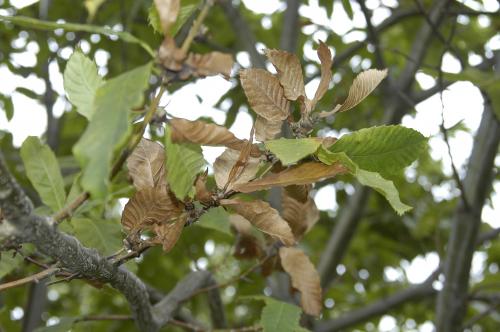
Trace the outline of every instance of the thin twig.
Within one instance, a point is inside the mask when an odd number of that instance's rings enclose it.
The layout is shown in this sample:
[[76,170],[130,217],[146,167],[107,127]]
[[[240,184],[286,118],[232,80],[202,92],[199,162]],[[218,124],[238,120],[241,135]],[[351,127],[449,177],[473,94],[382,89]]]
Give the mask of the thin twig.
[[10,288],[12,288],[24,285],[33,282],[38,282],[43,279],[47,278],[57,273],[60,269],[59,267],[52,267],[50,268],[42,271],[30,276],[10,282],[4,283],[5,284],[0,284],[0,292]]
[[207,329],[191,324],[190,323],[175,319],[171,319],[168,323],[174,325],[196,332],[203,332],[208,331]]
[[243,279],[259,267],[263,265],[268,259],[275,255],[274,251],[273,253],[267,255],[252,266],[248,269],[236,276],[224,282],[201,288],[193,292],[190,297],[193,297],[197,295],[214,289],[226,287]]
[[109,314],[104,314],[102,315],[89,315],[78,318],[74,321],[75,323],[79,322],[92,321],[115,320],[131,320],[134,318],[133,317],[129,315]]
[[202,24],[204,20],[208,14],[208,12],[213,3],[213,0],[205,0],[205,2],[201,11],[199,15],[193,24],[181,47],[182,54],[187,54],[188,49],[189,49],[192,42],[198,33]]

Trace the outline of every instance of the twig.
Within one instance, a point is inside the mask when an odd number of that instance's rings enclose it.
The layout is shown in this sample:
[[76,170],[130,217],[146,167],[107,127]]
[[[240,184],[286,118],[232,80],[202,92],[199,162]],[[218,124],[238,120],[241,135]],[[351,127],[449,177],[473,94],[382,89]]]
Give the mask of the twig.
[[216,284],[202,288],[199,289],[193,292],[190,297],[193,297],[201,293],[202,293],[215,289],[219,288],[223,288],[230,285],[243,279],[252,272],[263,264],[276,253],[272,253],[267,255],[251,267],[238,275],[222,283]]
[[51,276],[57,273],[60,269],[59,267],[52,267],[50,268],[42,271],[30,276],[10,282],[4,283],[5,284],[0,284],[0,292],[10,288],[21,286],[25,284],[33,282],[37,282],[43,279]]
[[92,321],[113,320],[131,320],[134,318],[133,317],[129,315],[109,314],[105,314],[103,315],[89,315],[78,318],[74,321],[75,323],[79,322]]
[[203,22],[207,15],[209,10],[213,3],[213,0],[205,0],[205,2],[198,17],[197,18],[194,22],[193,25],[189,31],[189,32],[181,47],[182,54],[187,54],[187,52],[192,42],[198,33],[199,30]]
[[201,327],[191,324],[190,323],[175,319],[171,319],[169,322],[169,324],[175,325],[183,328],[188,329],[192,331],[199,332],[203,332],[207,331],[207,330]]

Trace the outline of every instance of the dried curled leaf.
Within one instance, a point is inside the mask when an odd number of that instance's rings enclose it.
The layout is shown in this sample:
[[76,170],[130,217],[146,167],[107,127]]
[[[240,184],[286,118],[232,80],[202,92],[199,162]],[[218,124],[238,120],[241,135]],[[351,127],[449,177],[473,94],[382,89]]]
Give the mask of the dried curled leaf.
[[172,71],[180,71],[183,67],[183,61],[186,57],[186,54],[179,49],[175,43],[175,40],[170,36],[166,35],[162,43],[159,48],[158,53],[158,59],[162,66]]
[[[231,171],[238,161],[241,153],[239,151],[228,148],[216,159],[213,166],[214,168],[214,175],[218,188],[223,189],[228,182]],[[245,165],[242,165],[242,169],[237,173],[231,183],[225,190],[231,190],[235,185],[239,184],[246,183],[254,178],[259,168],[260,159],[258,158],[249,157]]]
[[206,187],[206,182],[208,173],[208,169],[202,174],[198,175],[198,176],[195,182],[195,200],[196,200],[203,203],[207,203],[211,201],[212,199],[212,194]]
[[296,100],[301,96],[306,96],[305,92],[302,69],[301,66],[300,61],[296,55],[285,51],[272,49],[267,49],[265,53],[267,57],[277,70],[279,81],[283,87],[286,98],[290,100]]
[[388,72],[387,69],[381,70],[375,69],[371,69],[366,71],[361,72],[355,79],[352,85],[349,90],[348,96],[342,105],[337,105],[333,111],[334,113],[339,112],[343,112],[351,109],[357,105],[369,95],[380,83],[387,75]]
[[165,160],[165,154],[163,146],[156,142],[143,138],[139,143],[127,160],[127,166],[134,185],[137,190],[158,186],[166,184],[164,164]]
[[253,234],[253,227],[251,223],[246,219],[240,215],[236,214],[232,214],[229,218],[230,223],[232,227],[236,232],[237,235],[234,252],[234,256],[239,259],[249,259],[261,257],[264,252],[263,245]]
[[327,90],[332,77],[331,69],[332,65],[332,56],[330,51],[328,47],[325,43],[321,42],[317,50],[317,53],[321,63],[321,76],[319,85],[317,89],[314,97],[312,101],[312,109],[316,104],[324,95]]
[[187,58],[185,62],[186,65],[192,68],[193,74],[194,76],[199,77],[210,76],[220,74],[224,75],[227,79],[231,75],[231,71],[234,64],[233,58],[231,54],[218,52],[215,51],[204,54],[200,54],[190,53]]
[[275,139],[281,132],[282,125],[283,121],[282,120],[274,121],[270,121],[258,115],[257,116],[255,126],[255,136],[256,140],[263,142],[269,140]]
[[296,200],[301,203],[306,203],[309,198],[309,193],[312,188],[312,185],[308,184],[306,185],[291,185],[284,188],[284,192],[287,196],[292,198]]
[[137,191],[125,206],[122,216],[121,222],[124,229],[128,234],[135,236],[144,229],[150,229],[152,225],[164,223],[177,218],[183,212],[183,206],[167,189],[165,185],[159,187],[147,188]]
[[274,209],[266,202],[258,200],[249,202],[236,199],[224,199],[220,201],[222,206],[229,207],[248,220],[258,229],[282,241],[287,246],[293,245],[295,241],[293,234],[288,224],[281,217],[278,212]]
[[305,202],[300,201],[291,196],[290,191],[285,189],[282,194],[282,213],[283,217],[289,224],[296,239],[298,240],[314,226],[320,217],[319,212],[313,199],[308,196]]
[[285,97],[283,88],[280,84],[278,79],[268,72],[262,69],[247,69],[241,71],[240,74],[241,83],[248,100],[251,107],[257,114],[266,119],[272,121],[285,120],[288,116],[290,103]]
[[233,190],[245,193],[268,189],[274,186],[279,186],[300,185],[313,183],[325,178],[333,177],[335,175],[348,173],[348,169],[341,164],[327,165],[317,162],[308,162],[293,166],[278,173],[274,173],[266,176],[258,180],[246,183],[238,184],[234,186]]
[[[225,146],[236,150],[240,150],[244,148],[249,141],[239,139],[225,127],[201,121],[191,121],[179,118],[175,118],[168,121],[170,122],[172,130],[171,138],[174,143],[185,142],[190,142],[202,145],[217,146]],[[261,154],[258,146],[254,145],[252,148],[252,155],[257,156]]]
[[173,248],[180,237],[181,234],[187,219],[187,214],[183,213],[173,220],[159,224],[153,225],[153,229],[156,234],[157,235],[148,242],[156,244],[162,244],[164,252],[169,252]]
[[290,275],[293,287],[301,292],[301,305],[305,313],[315,316],[319,316],[321,314],[322,306],[322,292],[320,284],[320,278],[318,272],[305,253],[298,248],[293,248],[281,247],[279,253],[283,269]]
[[180,0],[154,0],[155,5],[159,14],[160,22],[163,32],[166,36],[168,34],[171,26],[175,24],[180,8]]

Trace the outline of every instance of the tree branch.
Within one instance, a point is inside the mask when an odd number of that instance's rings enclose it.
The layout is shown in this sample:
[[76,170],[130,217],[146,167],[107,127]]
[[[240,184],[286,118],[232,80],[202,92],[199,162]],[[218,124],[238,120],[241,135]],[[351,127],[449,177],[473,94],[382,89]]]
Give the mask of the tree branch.
[[436,312],[436,327],[438,331],[448,332],[460,330],[462,321],[465,315],[470,268],[476,240],[481,221],[481,212],[487,195],[491,187],[491,178],[494,161],[500,140],[500,125],[493,112],[491,103],[485,97],[485,106],[480,126],[477,132],[468,166],[467,174],[463,182],[468,207],[461,201],[452,221],[451,237],[448,244],[444,274],[445,278],[444,286],[438,297]]
[[235,8],[230,0],[221,0],[217,2],[222,8],[229,21],[237,35],[237,38],[243,49],[249,53],[250,57],[253,67],[265,68],[265,61],[262,55],[257,51],[256,46],[257,42],[254,35],[250,29],[248,25],[240,13],[238,9]]
[[101,255],[96,250],[84,247],[77,239],[58,230],[53,219],[29,214],[32,212],[32,204],[8,171],[0,151],[0,204],[4,217],[0,224],[0,243],[3,248],[27,242],[33,243],[39,252],[50,257],[58,262],[58,266],[76,273],[83,278],[108,283],[124,295],[128,301],[132,312],[132,316],[141,331],[157,331],[170,320],[181,303],[187,299],[199,288],[205,287],[210,277],[210,272],[194,272],[178,283],[172,291],[154,306],[151,304],[147,287],[139,278],[124,268],[117,266]]
[[299,18],[298,9],[300,5],[300,0],[286,0],[287,6],[284,15],[284,19],[281,32],[280,39],[280,49],[293,53],[295,53],[297,49],[297,45],[299,37]]
[[336,319],[319,322],[314,331],[321,332],[327,332],[340,331],[349,327],[363,322],[369,319],[383,314],[397,307],[406,302],[415,301],[434,295],[436,292],[433,287],[432,284],[441,271],[437,268],[423,283],[410,287],[385,298],[374,302],[364,307],[350,312]]
[[[318,267],[323,288],[327,288],[336,275],[335,269],[345,254],[354,234],[367,202],[371,191],[367,188],[359,185],[356,188],[355,196],[351,197],[347,207],[342,210],[339,216],[339,220],[333,230],[326,247],[321,257]],[[417,33],[412,46],[411,51],[414,61],[408,61],[401,74],[395,82],[389,82],[390,86],[396,87],[401,94],[407,95],[414,81],[416,72],[417,72],[423,59],[433,33],[432,29],[425,21]],[[392,94],[388,96],[387,109],[383,122],[391,124],[398,123],[409,108],[406,101],[397,94]],[[435,26],[439,26],[444,16],[449,0],[439,0],[435,4],[431,11],[429,19],[433,22]],[[380,30],[383,24],[379,25]],[[407,16],[409,12],[405,12]]]

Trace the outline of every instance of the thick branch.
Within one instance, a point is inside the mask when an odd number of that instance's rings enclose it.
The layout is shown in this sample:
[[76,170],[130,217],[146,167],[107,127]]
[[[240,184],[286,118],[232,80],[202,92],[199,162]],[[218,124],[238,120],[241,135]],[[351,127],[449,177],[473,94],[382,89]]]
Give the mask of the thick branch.
[[[335,277],[335,269],[345,254],[355,232],[368,198],[371,191],[365,187],[357,186],[355,195],[351,197],[348,207],[343,209],[339,217],[339,221],[333,230],[328,242],[326,249],[324,250],[319,263],[319,270],[323,288],[328,286]],[[421,28],[417,33],[412,46],[412,54],[415,60],[413,61],[408,61],[401,74],[395,82],[389,82],[391,86],[397,88],[400,94],[408,94],[413,83],[417,71],[428,47],[429,42],[432,37],[432,28],[428,26],[428,22],[424,22]],[[393,93],[387,97],[388,103],[387,111],[383,123],[399,123],[409,108],[405,100],[397,94]],[[434,21],[435,26],[439,26],[449,2],[449,0],[441,0],[436,2],[430,14],[430,20]],[[378,29],[383,25],[381,24]]]
[[299,18],[298,9],[300,5],[300,0],[286,0],[287,6],[284,15],[284,19],[280,39],[280,49],[293,53],[295,53],[297,48],[298,39],[300,29],[299,22]]
[[249,26],[248,25],[237,8],[235,8],[230,0],[220,0],[218,3],[222,8],[229,21],[233,28],[235,32],[237,40],[241,43],[243,49],[249,53],[250,57],[253,67],[265,68],[265,62],[263,56],[257,51],[256,46],[257,41]]
[[141,331],[157,331],[171,319],[173,314],[182,302],[189,298],[198,289],[206,286],[210,276],[209,272],[194,272],[178,283],[175,289],[154,306],[151,305],[147,287],[139,278],[124,268],[117,266],[101,255],[94,249],[84,247],[77,239],[58,230],[55,222],[51,219],[30,214],[32,210],[32,204],[8,171],[0,152],[0,204],[4,217],[0,224],[0,242],[2,246],[29,242],[34,244],[39,252],[50,257],[58,262],[59,267],[76,273],[83,278],[108,283],[124,295],[127,299],[131,308],[133,318]]
[[397,307],[406,302],[415,301],[434,295],[436,292],[433,287],[432,284],[441,271],[438,269],[422,283],[408,288],[392,295],[372,303],[362,308],[350,312],[336,319],[320,322],[316,326],[315,331],[322,332],[327,332],[340,331],[347,328],[383,314]]
[[448,332],[460,330],[466,307],[470,268],[476,240],[481,221],[481,212],[487,195],[491,187],[491,182],[492,169],[500,140],[500,125],[494,114],[490,103],[486,101],[480,126],[477,132],[469,162],[466,177],[463,181],[468,207],[461,201],[452,221],[452,230],[446,253],[445,280],[443,289],[438,296],[436,318],[436,327],[438,331]]

